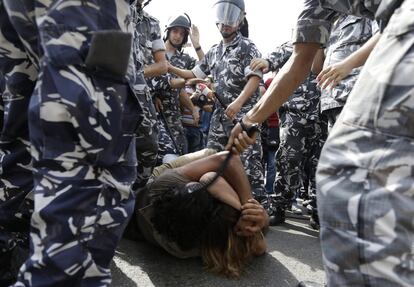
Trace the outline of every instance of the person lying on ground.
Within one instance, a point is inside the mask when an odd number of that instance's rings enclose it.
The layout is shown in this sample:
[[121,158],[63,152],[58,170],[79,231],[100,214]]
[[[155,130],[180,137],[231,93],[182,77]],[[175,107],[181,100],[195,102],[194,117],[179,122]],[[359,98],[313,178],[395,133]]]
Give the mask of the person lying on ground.
[[[230,277],[239,277],[251,258],[263,254],[266,250],[266,244],[263,233],[268,227],[268,215],[260,204],[251,196],[251,188],[239,156],[233,154],[225,165],[228,151],[217,153],[209,148],[200,151],[182,156],[171,162],[155,168],[152,176],[147,184],[147,188],[137,195],[135,211],[128,228],[127,238],[134,239],[143,238],[179,258],[201,257],[206,269],[218,274]],[[211,182],[217,171],[224,167],[224,171],[217,179]]]

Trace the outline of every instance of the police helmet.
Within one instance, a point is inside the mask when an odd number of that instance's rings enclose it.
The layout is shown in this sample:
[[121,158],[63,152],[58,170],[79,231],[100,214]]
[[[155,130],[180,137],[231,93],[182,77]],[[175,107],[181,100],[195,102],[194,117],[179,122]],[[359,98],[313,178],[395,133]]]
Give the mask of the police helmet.
[[191,21],[190,17],[186,14],[184,12],[184,14],[173,17],[170,18],[167,25],[165,31],[169,30],[170,28],[177,27],[181,27],[189,31],[189,30],[191,27]]
[[244,0],[217,0],[213,6],[215,9],[216,20],[216,24],[220,24],[227,25],[234,27],[238,27],[241,23],[244,17],[245,13],[245,7]]
[[189,16],[185,13],[177,16],[171,17],[170,18],[167,25],[166,26],[165,31],[166,33],[164,37],[164,41],[168,40],[169,38],[170,29],[174,28],[175,27],[181,27],[185,29],[185,35],[181,45],[175,47],[179,50],[181,50],[183,46],[187,43],[190,30],[192,23],[191,25],[191,20]]

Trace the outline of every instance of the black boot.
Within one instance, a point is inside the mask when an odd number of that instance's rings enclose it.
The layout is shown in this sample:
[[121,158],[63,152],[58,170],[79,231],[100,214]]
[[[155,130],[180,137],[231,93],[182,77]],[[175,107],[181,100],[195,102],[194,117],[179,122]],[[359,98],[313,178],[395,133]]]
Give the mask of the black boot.
[[260,201],[261,204],[267,212],[269,216],[269,224],[270,226],[274,226],[279,225],[285,222],[285,209],[286,205],[284,200],[280,197],[273,195],[268,195]]
[[320,229],[320,226],[318,212],[316,202],[316,198],[311,201],[310,206],[312,207],[311,211],[311,215],[309,224],[313,229],[318,230]]

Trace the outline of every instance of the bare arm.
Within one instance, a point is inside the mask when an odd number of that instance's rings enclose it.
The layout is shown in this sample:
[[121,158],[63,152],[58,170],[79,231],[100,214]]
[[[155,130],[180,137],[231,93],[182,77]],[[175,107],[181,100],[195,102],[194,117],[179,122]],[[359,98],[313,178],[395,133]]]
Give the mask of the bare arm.
[[181,88],[179,96],[180,104],[181,106],[186,108],[192,112],[192,116],[196,125],[198,125],[199,119],[199,115],[198,111],[192,102],[189,96],[185,90]]
[[[320,46],[318,43],[299,43],[294,45],[294,50],[292,55],[286,63],[277,74],[265,94],[260,99],[256,105],[247,113],[243,119],[246,126],[250,126],[254,123],[260,123],[267,119],[274,111],[281,106],[304,80],[310,71],[313,59]],[[237,124],[232,131],[226,149],[230,149],[233,145],[234,142],[238,150],[244,150],[243,145],[253,144],[254,140],[248,138],[246,133],[243,137],[241,125]],[[234,141],[235,137],[238,141],[236,144]]]
[[[233,189],[237,191],[239,197],[242,204],[246,203],[250,199],[252,199],[251,189],[250,184],[239,156],[233,155],[230,160],[226,168],[223,173],[222,177],[228,182]],[[189,163],[183,166],[178,168],[179,172],[193,181],[199,181],[201,176],[209,172],[217,172],[221,166],[228,153],[229,152],[221,152],[202,159],[197,160]]]
[[191,41],[196,53],[199,60],[203,59],[205,54],[204,53],[199,41],[200,37],[199,31],[197,26],[193,24],[190,31],[190,37]]
[[168,70],[169,72],[178,76],[179,77],[186,79],[196,78],[195,77],[195,76],[191,70],[189,70],[178,68],[170,64],[169,63]]
[[155,63],[145,67],[144,70],[144,76],[147,77],[154,77],[167,73],[168,69],[168,63],[165,56],[165,50],[161,50],[154,53],[153,52],[153,56]]
[[174,89],[184,88],[185,86],[186,80],[182,78],[171,78],[170,83],[169,83],[171,88]]
[[350,55],[344,60],[333,65],[327,67],[320,72],[317,78],[318,82],[322,89],[324,89],[330,86],[333,87],[337,85],[340,81],[351,73],[352,69],[359,67],[365,64],[367,59],[379,40],[381,35],[380,33],[377,33],[369,39],[362,47]]
[[323,65],[325,57],[324,53],[324,49],[319,49],[314,58],[311,69],[312,73],[317,74],[319,74],[323,67]]
[[225,113],[230,119],[234,119],[237,114],[246,101],[255,93],[260,83],[260,77],[256,76],[251,76],[248,80],[243,90],[237,98],[230,104],[228,106],[225,112]]

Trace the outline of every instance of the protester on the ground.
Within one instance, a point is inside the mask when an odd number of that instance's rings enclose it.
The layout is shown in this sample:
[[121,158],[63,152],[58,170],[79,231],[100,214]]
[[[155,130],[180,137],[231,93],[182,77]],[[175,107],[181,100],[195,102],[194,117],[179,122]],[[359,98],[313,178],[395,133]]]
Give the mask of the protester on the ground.
[[[135,212],[135,225],[130,226],[126,236],[134,240],[144,239],[164,249],[170,254],[179,258],[201,257],[207,269],[215,273],[231,277],[239,277],[251,258],[263,254],[266,250],[266,244],[263,234],[268,225],[268,217],[262,206],[252,198],[250,186],[241,162],[239,156],[233,154],[227,162],[228,152],[216,153],[216,150],[205,149],[195,153],[184,155],[171,162],[155,168],[146,190],[138,194]],[[224,171],[217,180],[212,181],[217,171],[224,167]]]

